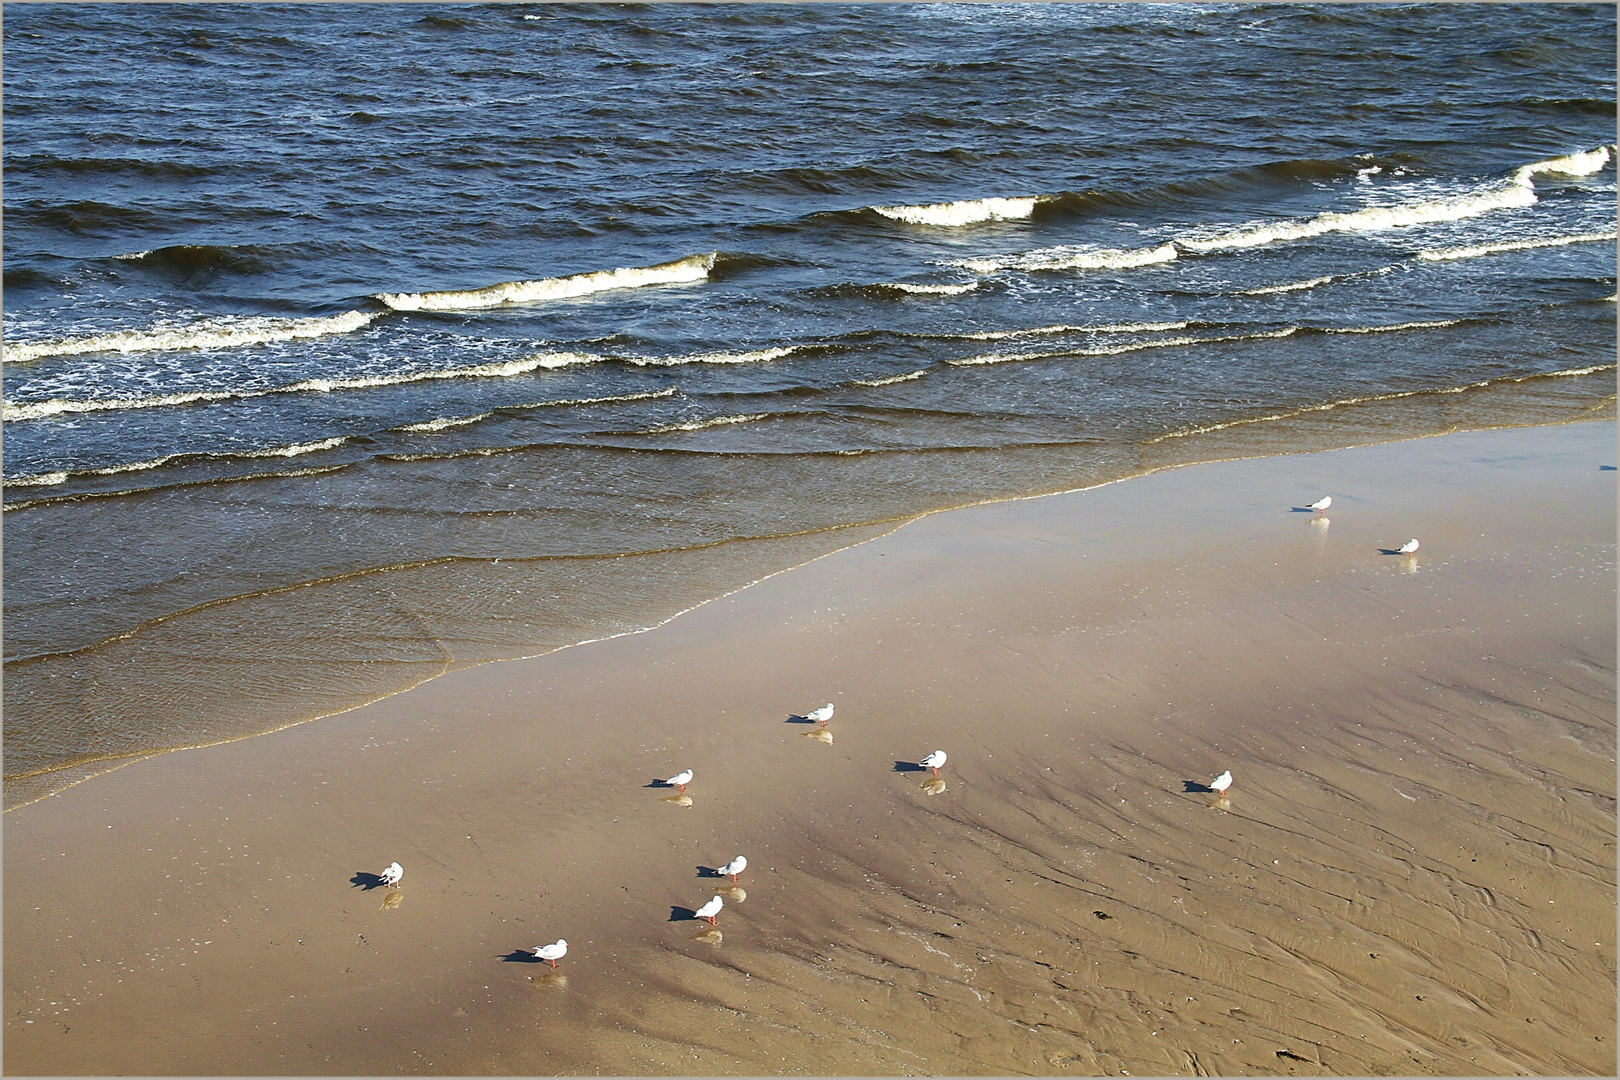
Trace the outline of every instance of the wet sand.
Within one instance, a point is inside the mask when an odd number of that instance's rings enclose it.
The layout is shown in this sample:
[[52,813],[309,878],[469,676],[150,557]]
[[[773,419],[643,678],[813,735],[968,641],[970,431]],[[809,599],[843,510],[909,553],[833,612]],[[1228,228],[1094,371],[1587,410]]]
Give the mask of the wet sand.
[[[1181,468],[1088,491],[938,514],[699,608],[654,631],[448,675],[362,709],[260,738],[146,760],[5,815],[5,1066],[7,1073],[1208,1074],[1613,1074],[1615,1070],[1615,472],[1614,423],[1472,433],[1347,451]],[[519,953],[562,936],[571,948],[556,973]],[[835,701],[828,743],[790,715]],[[704,873],[741,852],[750,862],[737,887]],[[906,765],[938,747],[951,755],[937,782]],[[651,782],[692,767],[689,806]],[[406,868],[398,891],[364,885],[392,859]],[[1293,509],[1326,492],[1336,498],[1326,524]],[[729,897],[713,928],[690,913],[718,891]],[[1197,788],[1228,767],[1237,779],[1224,800]],[[1415,559],[1381,553],[1414,535],[1423,541]]]

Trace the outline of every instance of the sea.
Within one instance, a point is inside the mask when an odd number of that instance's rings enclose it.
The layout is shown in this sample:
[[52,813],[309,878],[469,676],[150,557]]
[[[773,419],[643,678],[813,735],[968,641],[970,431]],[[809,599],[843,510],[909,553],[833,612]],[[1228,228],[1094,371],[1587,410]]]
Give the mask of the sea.
[[1454,430],[1613,417],[1616,385],[1616,7],[1578,4],[430,4],[8,4],[4,9],[4,791],[10,809],[155,753],[258,735],[348,710],[456,668],[631,632],[934,510],[1101,484],[1180,463],[1395,440]]

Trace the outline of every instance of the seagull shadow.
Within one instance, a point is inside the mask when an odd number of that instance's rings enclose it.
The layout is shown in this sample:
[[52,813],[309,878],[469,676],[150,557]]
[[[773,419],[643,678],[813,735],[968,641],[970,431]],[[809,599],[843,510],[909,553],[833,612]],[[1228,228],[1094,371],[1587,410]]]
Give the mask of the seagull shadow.
[[817,722],[809,718],[809,717],[797,714],[790,714],[785,723],[794,724],[814,724]]
[[727,876],[721,873],[719,869],[705,866],[698,866],[697,870],[699,878],[721,878]]
[[499,957],[502,962],[539,964],[544,962],[530,950],[519,949]]
[[363,871],[356,873],[350,880],[353,886],[360,887],[365,891],[369,891],[383,885],[384,881],[380,875]]
[[1190,780],[1184,780],[1184,793],[1214,793],[1215,789],[1207,784]]
[[1394,556],[1406,554],[1415,554],[1413,553],[1404,553],[1397,548],[1379,548],[1378,550],[1381,555],[1390,556]]
[[906,761],[894,761],[893,771],[897,773],[911,773],[928,771],[926,767],[914,762]]
[[697,920],[698,917],[695,910],[690,908],[672,905],[668,922],[690,921]]
[[655,779],[643,787],[657,789],[662,788],[673,789],[677,786],[662,779]]
[[1598,467],[1600,471],[1615,471],[1620,467],[1609,465],[1603,465]]
[[1290,513],[1319,513],[1316,509],[1310,507],[1294,506],[1290,508]]

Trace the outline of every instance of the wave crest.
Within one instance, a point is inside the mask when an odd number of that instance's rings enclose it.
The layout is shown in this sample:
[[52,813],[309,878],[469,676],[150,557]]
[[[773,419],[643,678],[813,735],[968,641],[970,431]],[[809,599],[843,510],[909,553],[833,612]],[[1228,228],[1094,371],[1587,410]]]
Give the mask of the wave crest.
[[106,334],[6,344],[3,351],[4,362],[14,364],[31,362],[47,356],[77,355],[100,352],[132,352],[235,347],[353,332],[366,326],[382,313],[349,311],[334,316],[303,318],[284,318],[261,316],[218,317],[178,326],[159,325],[144,329],[119,331]]
[[717,251],[647,267],[614,269],[543,279],[505,282],[477,289],[413,293],[378,293],[375,297],[394,311],[449,311],[487,308],[511,304],[576,297],[606,290],[698,281],[707,279],[718,257]]
[[874,206],[870,208],[884,217],[909,224],[940,227],[958,227],[990,221],[1026,219],[1032,216],[1038,197],[1015,197],[1011,198],[989,198],[920,205]]
[[1503,252],[1616,240],[1620,234],[1615,229],[1601,232],[1540,238],[1481,245],[1419,251],[1417,258],[1426,261],[1449,261],[1483,256]]

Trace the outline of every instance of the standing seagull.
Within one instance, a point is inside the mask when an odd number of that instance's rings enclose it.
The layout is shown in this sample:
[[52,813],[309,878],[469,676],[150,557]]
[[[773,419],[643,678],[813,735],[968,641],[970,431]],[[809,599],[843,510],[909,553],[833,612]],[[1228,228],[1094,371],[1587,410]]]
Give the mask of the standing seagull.
[[739,855],[734,860],[718,869],[718,874],[731,876],[734,883],[737,881],[737,877],[748,865],[746,857]]
[[1325,496],[1320,499],[1307,505],[1307,509],[1325,512],[1331,505],[1333,500],[1331,496]]
[[833,714],[835,707],[833,703],[829,703],[824,706],[810,712],[805,715],[805,719],[815,722],[824,727]]
[[381,884],[387,886],[397,885],[402,878],[403,870],[402,866],[396,861],[389,864],[378,876]]
[[1397,549],[1397,553],[1405,555],[1409,555],[1415,553],[1418,549],[1420,545],[1418,539],[1414,538],[1407,541]]
[[1233,783],[1232,773],[1228,770],[1210,782],[1210,788],[1223,796]]
[[662,782],[667,785],[678,787],[680,791],[684,792],[685,786],[692,781],[694,775],[693,770],[688,769]]
[[533,950],[537,958],[548,961],[554,970],[557,966],[557,961],[567,954],[567,941],[560,938],[556,943],[537,947]]
[[918,765],[931,769],[936,777],[939,769],[945,764],[947,759],[947,754],[942,750],[935,750],[922,760]]
[[716,917],[723,906],[723,898],[718,894],[694,912],[696,917],[706,919],[713,924],[717,924]]

